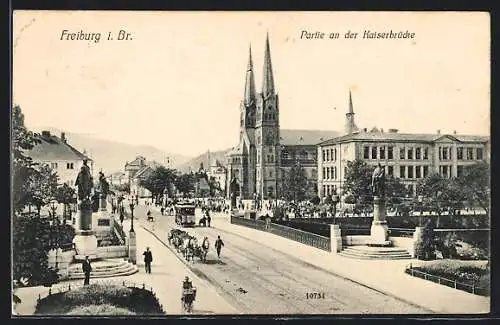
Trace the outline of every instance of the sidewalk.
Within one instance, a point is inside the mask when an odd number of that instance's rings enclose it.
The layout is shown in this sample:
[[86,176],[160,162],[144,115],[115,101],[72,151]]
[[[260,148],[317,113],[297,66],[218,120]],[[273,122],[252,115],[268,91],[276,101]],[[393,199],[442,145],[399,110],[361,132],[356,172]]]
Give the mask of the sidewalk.
[[[214,289],[201,280],[193,273],[166,247],[138,224],[135,228],[137,236],[137,265],[140,271],[134,275],[103,279],[91,279],[90,282],[115,282],[120,285],[123,281],[132,282],[140,285],[144,284],[148,290],[152,287],[164,309],[167,315],[178,315],[183,314],[180,298],[182,282],[185,276],[189,276],[197,290],[197,296],[193,306],[193,314],[239,314],[237,310],[219,296]],[[48,292],[49,288],[39,286],[37,287],[20,288],[15,291],[22,301],[15,309],[18,315],[34,315],[38,295]],[[142,253],[149,246],[153,255],[152,274],[145,274]],[[74,280],[72,281],[65,281],[52,286],[52,292],[56,292],[61,288],[67,288],[69,284],[74,285],[81,285],[84,280]],[[127,219],[123,226],[127,233],[130,227],[130,223]]]
[[361,260],[351,259],[324,251],[265,232],[237,225],[231,224],[228,215],[214,214],[212,227],[248,238],[261,243],[265,243],[271,248],[293,256],[311,264],[329,271],[335,274],[391,296],[396,297],[409,303],[428,309],[430,313],[449,314],[477,314],[490,312],[490,298],[475,295],[410,276],[404,273],[405,266],[417,260]]

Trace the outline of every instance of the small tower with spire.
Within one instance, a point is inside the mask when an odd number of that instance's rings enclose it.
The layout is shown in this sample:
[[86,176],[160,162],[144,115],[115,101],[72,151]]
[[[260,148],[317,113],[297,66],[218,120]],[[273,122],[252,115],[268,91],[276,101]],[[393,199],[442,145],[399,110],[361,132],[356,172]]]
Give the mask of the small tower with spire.
[[244,96],[240,108],[241,119],[240,124],[241,129],[251,128],[255,128],[256,104],[256,92],[254,75],[253,70],[253,65],[251,49],[251,44],[249,47],[249,57],[246,72],[245,83]]
[[349,102],[348,111],[346,114],[346,120],[345,133],[347,134],[351,134],[358,131],[358,128],[355,123],[354,115],[355,115],[353,107],[352,97],[351,90],[349,90]]

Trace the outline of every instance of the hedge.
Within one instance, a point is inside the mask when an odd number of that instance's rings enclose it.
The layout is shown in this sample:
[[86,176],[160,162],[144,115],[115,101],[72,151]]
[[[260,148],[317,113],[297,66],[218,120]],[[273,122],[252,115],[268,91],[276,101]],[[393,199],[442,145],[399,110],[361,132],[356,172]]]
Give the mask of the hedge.
[[124,308],[137,314],[164,314],[161,306],[156,298],[150,291],[141,288],[129,287],[106,283],[95,283],[83,287],[62,293],[51,294],[37,303],[35,314],[58,315],[63,315],[76,308],[81,311],[83,307],[89,307],[95,305],[111,305],[120,308]]

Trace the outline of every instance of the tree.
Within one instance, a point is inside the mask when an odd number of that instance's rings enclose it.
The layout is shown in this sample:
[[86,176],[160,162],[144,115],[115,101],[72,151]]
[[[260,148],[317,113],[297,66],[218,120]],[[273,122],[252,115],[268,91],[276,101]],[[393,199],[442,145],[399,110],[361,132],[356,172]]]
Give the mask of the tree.
[[371,178],[373,170],[364,161],[360,160],[356,160],[352,161],[347,161],[347,171],[345,175],[344,190],[344,194],[353,196],[355,202],[362,204],[368,203],[372,201],[371,186]]
[[163,166],[157,166],[149,176],[144,179],[140,179],[139,185],[147,189],[151,192],[153,197],[159,198],[162,195],[165,188],[168,190],[172,187],[169,185],[175,182],[176,175],[174,170],[167,168]]
[[461,184],[460,184],[458,179],[454,178],[449,179],[441,177],[438,173],[434,173],[418,181],[416,189],[417,195],[422,196],[422,208],[440,215],[446,210],[453,215],[457,215],[457,210],[462,209],[462,204],[466,197]]
[[130,183],[122,183],[124,184],[119,184],[113,185],[113,188],[117,191],[126,193],[130,193]]
[[190,173],[185,173],[187,174],[182,174],[176,178],[175,182],[175,186],[179,191],[185,195],[187,195],[192,191],[194,191],[195,187],[196,180],[195,175]]
[[69,207],[71,203],[76,203],[74,197],[75,193],[75,189],[65,183],[61,186],[57,187],[56,191],[55,192],[55,198],[59,203],[63,203],[64,205],[64,216],[65,218]]
[[33,167],[33,163],[30,157],[26,155],[26,151],[32,149],[40,140],[36,138],[36,134],[30,131],[25,127],[24,120],[24,116],[19,106],[14,106],[12,112],[12,173],[13,177],[12,182],[12,197],[13,207],[15,211],[21,211],[30,200],[29,191],[30,185],[30,178],[32,178],[34,173]]
[[29,196],[30,200],[29,203],[36,206],[39,214],[40,214],[41,207],[49,203],[53,199],[55,198],[56,191],[58,184],[58,177],[56,172],[51,169],[48,165],[44,164],[35,168],[29,180],[30,181]]
[[295,164],[289,171],[285,173],[283,181],[282,192],[284,198],[290,201],[292,200],[295,202],[304,201],[307,197],[308,190],[309,184],[307,178],[305,169],[299,164]]
[[482,208],[489,214],[490,198],[490,165],[486,162],[480,162],[465,168],[463,176],[458,178],[458,182],[464,191],[469,202],[473,205],[478,205]]

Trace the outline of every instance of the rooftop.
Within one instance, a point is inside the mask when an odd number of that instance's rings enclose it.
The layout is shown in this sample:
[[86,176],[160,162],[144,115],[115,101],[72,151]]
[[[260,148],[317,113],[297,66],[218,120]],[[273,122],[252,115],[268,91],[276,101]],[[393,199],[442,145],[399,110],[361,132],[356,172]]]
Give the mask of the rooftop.
[[384,132],[375,128],[369,132],[363,131],[338,137],[332,138],[326,141],[320,142],[318,144],[323,146],[341,142],[360,141],[385,141],[408,142],[424,142],[431,143],[443,139],[447,139],[460,142],[486,142],[490,140],[488,136],[471,135],[443,134],[438,133],[434,134],[402,133],[398,133],[397,131],[388,132]]
[[82,153],[60,138],[52,134],[48,131],[44,131],[40,134],[35,135],[40,141],[31,150],[27,150],[26,154],[34,160],[37,161],[68,160],[70,161],[79,160],[84,160],[93,161],[88,156]]

